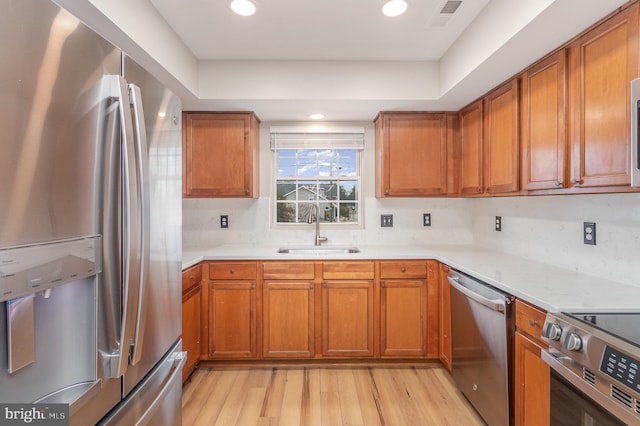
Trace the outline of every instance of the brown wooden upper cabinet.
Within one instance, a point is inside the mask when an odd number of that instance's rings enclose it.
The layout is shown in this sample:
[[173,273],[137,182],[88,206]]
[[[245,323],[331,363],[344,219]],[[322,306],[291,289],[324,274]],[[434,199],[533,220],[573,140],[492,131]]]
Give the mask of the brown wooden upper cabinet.
[[382,112],[375,118],[376,140],[376,197],[406,196],[443,195],[447,193],[447,123],[446,114],[441,113],[401,112]]
[[459,135],[460,141],[460,150],[458,170],[459,170],[459,194],[464,195],[482,194],[483,188],[483,101],[479,100],[460,111],[460,116],[459,121],[460,131]]
[[566,50],[564,48],[525,71],[522,76],[521,127],[521,149],[522,155],[521,172],[522,190],[533,190],[564,188],[568,186],[565,170],[567,145],[566,119],[567,115],[566,100],[567,75],[566,66]]
[[629,102],[630,81],[638,76],[638,3],[636,3],[584,34],[569,46],[568,59],[569,85],[569,99],[571,115],[570,129],[571,149],[571,185],[579,187],[592,187],[616,185],[628,185],[630,181],[630,123]]
[[484,99],[484,150],[483,154],[485,191],[490,194],[516,192],[519,188],[519,123],[518,108],[519,96],[518,79],[516,78],[488,94]]
[[257,197],[259,173],[258,169],[259,131],[259,121],[254,113],[198,112],[185,112],[183,119],[183,197]]

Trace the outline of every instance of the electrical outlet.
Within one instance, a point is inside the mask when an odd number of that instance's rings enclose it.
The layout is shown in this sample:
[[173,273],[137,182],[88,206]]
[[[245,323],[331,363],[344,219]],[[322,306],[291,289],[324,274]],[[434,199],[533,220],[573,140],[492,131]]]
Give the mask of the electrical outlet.
[[495,231],[500,232],[501,232],[502,228],[502,220],[501,216],[495,216]]
[[220,227],[223,228],[228,228],[229,226],[229,222],[228,215],[221,215],[220,218]]
[[381,214],[380,219],[381,217],[381,227],[393,227],[393,215],[391,214]]
[[431,226],[431,214],[429,213],[424,213],[423,216],[423,226]]
[[583,240],[584,244],[592,245],[596,245],[596,222],[583,222]]

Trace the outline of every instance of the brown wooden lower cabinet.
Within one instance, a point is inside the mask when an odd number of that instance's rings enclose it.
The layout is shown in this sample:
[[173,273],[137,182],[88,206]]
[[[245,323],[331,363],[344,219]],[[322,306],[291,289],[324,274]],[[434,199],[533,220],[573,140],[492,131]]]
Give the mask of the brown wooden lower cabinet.
[[382,280],[381,285],[381,327],[380,331],[381,343],[381,357],[398,357],[402,358],[425,357],[427,348],[427,336],[426,332],[427,320],[427,281],[423,279],[406,279],[402,280]]
[[257,354],[257,316],[256,312],[257,294],[255,281],[241,280],[231,280],[227,281],[209,281],[209,354],[210,358],[236,359],[241,358],[255,358]]
[[182,317],[182,350],[187,352],[187,360],[182,371],[182,379],[184,383],[195,369],[200,360],[201,346],[200,334],[201,332],[201,278],[200,265],[183,272]]
[[516,330],[514,343],[515,347],[514,383],[515,409],[515,424],[528,426],[547,425],[549,420],[550,367],[540,358],[544,343],[540,339],[541,331],[544,321],[545,313],[541,310],[517,299],[516,304]]
[[315,354],[315,287],[313,281],[265,281],[263,285],[263,357],[268,358],[312,358]]
[[450,373],[451,372],[452,362],[451,328],[450,290],[450,287],[447,279],[449,270],[448,265],[440,264],[440,271],[439,281],[440,291],[440,317],[439,338],[440,360]]
[[374,280],[350,280],[338,281],[331,280],[322,282],[321,298],[322,302],[322,356],[348,358],[355,357],[372,357],[374,353]]

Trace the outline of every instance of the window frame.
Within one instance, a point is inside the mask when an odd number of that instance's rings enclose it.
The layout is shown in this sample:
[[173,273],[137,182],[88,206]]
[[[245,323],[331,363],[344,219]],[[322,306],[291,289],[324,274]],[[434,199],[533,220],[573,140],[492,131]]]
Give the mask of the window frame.
[[[298,145],[287,144],[287,146],[279,147],[273,143],[274,131],[272,127],[271,131],[272,143],[271,149],[272,163],[271,181],[272,185],[272,199],[270,207],[272,218],[271,223],[273,228],[294,230],[305,228],[309,226],[305,221],[293,222],[278,222],[278,205],[283,204],[283,200],[278,200],[278,182],[289,181],[298,188],[308,182],[312,185],[333,184],[338,185],[342,182],[356,182],[357,187],[355,199],[346,199],[347,203],[353,203],[357,205],[357,220],[340,222],[325,221],[321,219],[320,224],[327,229],[362,229],[364,225],[363,186],[363,169],[364,145],[346,146],[342,145],[329,147],[321,143],[317,145],[307,141]],[[356,176],[334,176],[330,175],[324,176],[318,174],[311,176],[279,176],[279,150],[286,150],[319,150],[322,149],[331,149],[335,151],[351,150],[354,154]],[[295,201],[289,201],[296,204],[296,219],[301,220],[299,206],[306,204],[317,204],[320,211],[325,211],[321,208],[325,203],[330,203],[335,200],[322,201],[316,192],[315,202],[309,203],[296,197]],[[338,188],[338,198],[335,202],[338,207],[346,201],[339,199],[340,193]],[[363,142],[364,139],[364,128],[361,132]],[[336,215],[339,221],[339,210]],[[316,137],[318,132],[314,127]]]

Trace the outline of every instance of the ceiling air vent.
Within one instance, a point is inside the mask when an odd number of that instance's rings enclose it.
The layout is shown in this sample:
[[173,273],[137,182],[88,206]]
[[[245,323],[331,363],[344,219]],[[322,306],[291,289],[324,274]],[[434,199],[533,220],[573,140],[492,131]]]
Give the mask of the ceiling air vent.
[[440,12],[440,14],[451,14],[455,13],[458,8],[461,5],[462,1],[458,1],[450,0],[445,3]]
[[449,0],[445,2],[440,11],[434,18],[431,23],[431,27],[438,28],[442,28],[446,26],[449,22],[462,3],[462,0]]

